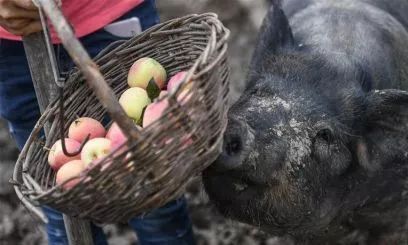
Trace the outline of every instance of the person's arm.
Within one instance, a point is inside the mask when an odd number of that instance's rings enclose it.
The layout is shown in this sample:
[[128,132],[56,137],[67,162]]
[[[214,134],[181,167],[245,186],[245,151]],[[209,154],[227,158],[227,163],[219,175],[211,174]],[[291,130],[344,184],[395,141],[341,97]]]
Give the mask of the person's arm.
[[38,10],[31,0],[0,0],[0,26],[1,26],[12,34],[20,36],[25,36],[42,30],[41,23],[39,19],[39,15]]

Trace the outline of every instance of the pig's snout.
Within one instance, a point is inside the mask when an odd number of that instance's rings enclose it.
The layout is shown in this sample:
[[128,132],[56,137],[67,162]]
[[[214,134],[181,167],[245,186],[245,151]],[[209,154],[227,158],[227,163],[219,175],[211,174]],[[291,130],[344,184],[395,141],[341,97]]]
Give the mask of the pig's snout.
[[228,127],[224,135],[223,147],[222,152],[212,166],[213,169],[220,172],[238,169],[243,163],[248,154],[252,149],[254,140],[254,136],[249,126],[243,121],[235,119],[230,119],[228,123]]
[[228,137],[225,137],[225,139],[223,147],[224,153],[228,156],[232,157],[238,155],[242,151],[243,145],[242,139],[240,135],[234,134],[236,135],[228,135]]

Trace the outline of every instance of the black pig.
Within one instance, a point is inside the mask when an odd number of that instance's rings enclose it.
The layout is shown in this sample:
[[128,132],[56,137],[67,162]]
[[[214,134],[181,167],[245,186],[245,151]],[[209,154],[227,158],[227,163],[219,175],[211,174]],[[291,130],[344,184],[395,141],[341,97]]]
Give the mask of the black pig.
[[351,243],[357,235],[364,238],[366,244],[407,244],[408,221],[408,92],[408,30],[408,0],[289,0],[282,3],[274,0],[262,26],[252,60],[246,89],[242,96],[230,109],[228,126],[224,139],[223,154],[202,174],[206,191],[217,208],[227,217],[257,226],[273,235],[290,237],[298,243],[321,244]]

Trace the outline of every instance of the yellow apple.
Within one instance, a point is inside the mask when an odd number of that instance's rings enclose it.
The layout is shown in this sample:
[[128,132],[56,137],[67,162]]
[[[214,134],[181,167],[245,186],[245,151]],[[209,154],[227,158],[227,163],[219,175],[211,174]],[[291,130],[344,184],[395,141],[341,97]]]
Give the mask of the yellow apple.
[[167,75],[166,71],[162,65],[154,59],[147,57],[143,57],[145,58],[138,59],[131,67],[128,74],[128,85],[131,87],[139,87],[145,89],[147,88],[149,82],[153,79],[158,87],[161,89],[165,86],[166,78],[167,80]]
[[122,94],[119,100],[119,102],[122,107],[128,116],[134,120],[136,123],[140,120],[144,108],[151,103],[151,101],[147,93],[144,89],[138,87],[134,87],[127,90]]

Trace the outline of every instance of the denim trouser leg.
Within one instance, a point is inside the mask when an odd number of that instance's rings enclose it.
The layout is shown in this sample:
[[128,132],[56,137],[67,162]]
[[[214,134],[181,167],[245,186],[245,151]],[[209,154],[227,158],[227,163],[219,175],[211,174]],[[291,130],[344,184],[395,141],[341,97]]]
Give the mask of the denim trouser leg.
[[131,227],[138,233],[139,242],[144,245],[157,245],[161,244],[172,245],[186,245],[195,244],[194,237],[185,199],[181,197],[180,199],[170,202],[162,207],[151,212],[143,216],[132,219],[129,223]]
[[[43,207],[42,209],[47,216],[49,220],[49,222],[46,227],[46,230],[48,238],[49,244],[56,245],[69,245],[64,223],[63,216],[60,212],[48,207]],[[91,228],[93,239],[95,245],[108,245],[107,240],[103,230],[99,227],[91,223]]]
[[[0,39],[0,116],[7,120],[12,134],[19,148],[22,149],[29,135],[40,115],[36,97],[24,51],[22,43]],[[163,207],[156,209],[142,217],[133,218],[129,223],[132,228],[136,231],[141,245],[160,244],[166,245],[181,244],[195,244],[191,226],[191,221],[187,211],[185,199],[183,198],[170,202]],[[49,220],[46,228],[49,242],[52,245],[68,244],[67,237],[61,213],[48,207],[42,207]],[[95,55],[110,43],[119,39],[103,30],[101,30],[80,39],[82,43],[92,57]],[[124,15],[122,19],[132,16],[136,16],[140,18],[143,30],[159,22],[154,4],[154,0],[145,0],[143,4],[135,9]],[[93,238],[96,245],[103,245],[107,244],[106,238],[101,228],[92,224],[92,228]],[[64,51],[59,54],[60,62],[65,69],[71,67],[72,64],[68,56]]]

